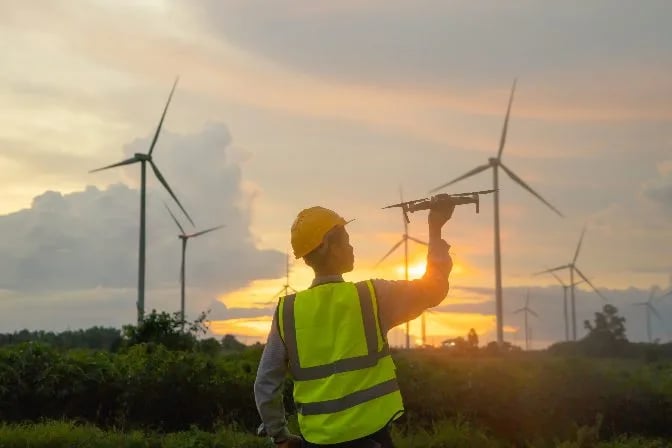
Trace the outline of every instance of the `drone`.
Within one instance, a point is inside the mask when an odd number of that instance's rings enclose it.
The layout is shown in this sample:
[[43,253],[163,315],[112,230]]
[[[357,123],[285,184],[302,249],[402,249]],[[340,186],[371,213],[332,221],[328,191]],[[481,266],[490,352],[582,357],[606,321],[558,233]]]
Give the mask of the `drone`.
[[480,207],[480,194],[489,194],[498,190],[492,190],[488,190],[473,192],[453,194],[440,194],[426,198],[399,203],[383,207],[383,209],[398,207],[402,209],[406,222],[411,223],[407,213],[412,213],[417,211],[424,210],[435,209],[450,206],[469,204],[475,204],[476,209],[476,213],[479,213]]

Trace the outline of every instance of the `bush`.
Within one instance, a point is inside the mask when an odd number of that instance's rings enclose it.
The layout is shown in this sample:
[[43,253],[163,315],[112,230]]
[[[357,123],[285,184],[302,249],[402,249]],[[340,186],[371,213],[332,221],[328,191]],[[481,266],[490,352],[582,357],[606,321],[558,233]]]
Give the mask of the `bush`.
[[[457,421],[476,438],[483,436],[521,446],[529,441],[570,440],[579,427],[594,425],[597,415],[604,417],[598,431],[601,438],[613,438],[625,433],[644,437],[672,437],[672,366],[666,364],[604,359],[568,358],[512,353],[503,357],[451,358],[439,350],[394,353],[407,412],[398,426],[415,432],[418,438],[453,432],[436,426],[442,422]],[[29,343],[0,350],[0,420],[7,422],[33,422],[45,419],[67,419],[127,430],[139,429],[164,432],[184,431],[194,427],[209,431],[221,424],[238,424],[244,431],[253,432],[260,423],[253,397],[253,385],[261,352],[261,345],[230,354],[213,356],[195,351],[174,351],[153,343],[139,343],[117,353],[76,350],[65,352],[36,343]],[[286,380],[285,401],[289,413],[294,413],[291,397],[291,381]]]

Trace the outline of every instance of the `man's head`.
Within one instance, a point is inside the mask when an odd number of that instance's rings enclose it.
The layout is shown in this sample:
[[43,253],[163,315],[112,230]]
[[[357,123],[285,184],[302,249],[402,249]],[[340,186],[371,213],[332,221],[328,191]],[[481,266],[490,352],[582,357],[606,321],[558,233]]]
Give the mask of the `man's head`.
[[349,236],[345,228],[347,221],[331,210],[321,207],[312,207],[301,211],[293,223],[291,231],[291,240],[295,258],[302,258],[318,274],[340,274],[352,271],[354,264],[354,258],[353,249],[349,242]]

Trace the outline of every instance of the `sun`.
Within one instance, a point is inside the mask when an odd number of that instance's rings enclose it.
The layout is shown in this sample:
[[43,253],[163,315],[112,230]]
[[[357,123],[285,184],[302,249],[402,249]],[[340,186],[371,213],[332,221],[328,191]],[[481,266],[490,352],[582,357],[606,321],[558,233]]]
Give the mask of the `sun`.
[[[416,279],[420,278],[425,274],[426,268],[426,261],[409,264],[409,279]],[[459,275],[464,273],[465,271],[464,267],[460,264],[454,263],[450,274]],[[404,266],[403,264],[396,267],[395,271],[400,277],[404,277]]]
[[[424,274],[426,270],[426,262],[418,262],[420,263],[409,264],[408,275],[409,273],[409,279],[414,279],[421,278]],[[405,272],[404,264],[396,267],[396,273],[401,276],[404,276]]]

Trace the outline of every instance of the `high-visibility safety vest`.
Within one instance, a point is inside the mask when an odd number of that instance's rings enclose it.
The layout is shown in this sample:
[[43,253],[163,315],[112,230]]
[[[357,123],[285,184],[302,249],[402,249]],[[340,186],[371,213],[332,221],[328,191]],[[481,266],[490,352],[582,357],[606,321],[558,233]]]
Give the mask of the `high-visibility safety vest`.
[[396,377],[396,369],[380,326],[376,296],[372,281],[357,283],[341,282],[319,285],[298,293],[281,298],[278,307],[278,328],[287,349],[290,373],[294,381],[293,395],[298,414],[298,421],[303,436],[307,441],[317,444],[333,444],[358,439],[375,433],[403,413],[403,403]]

